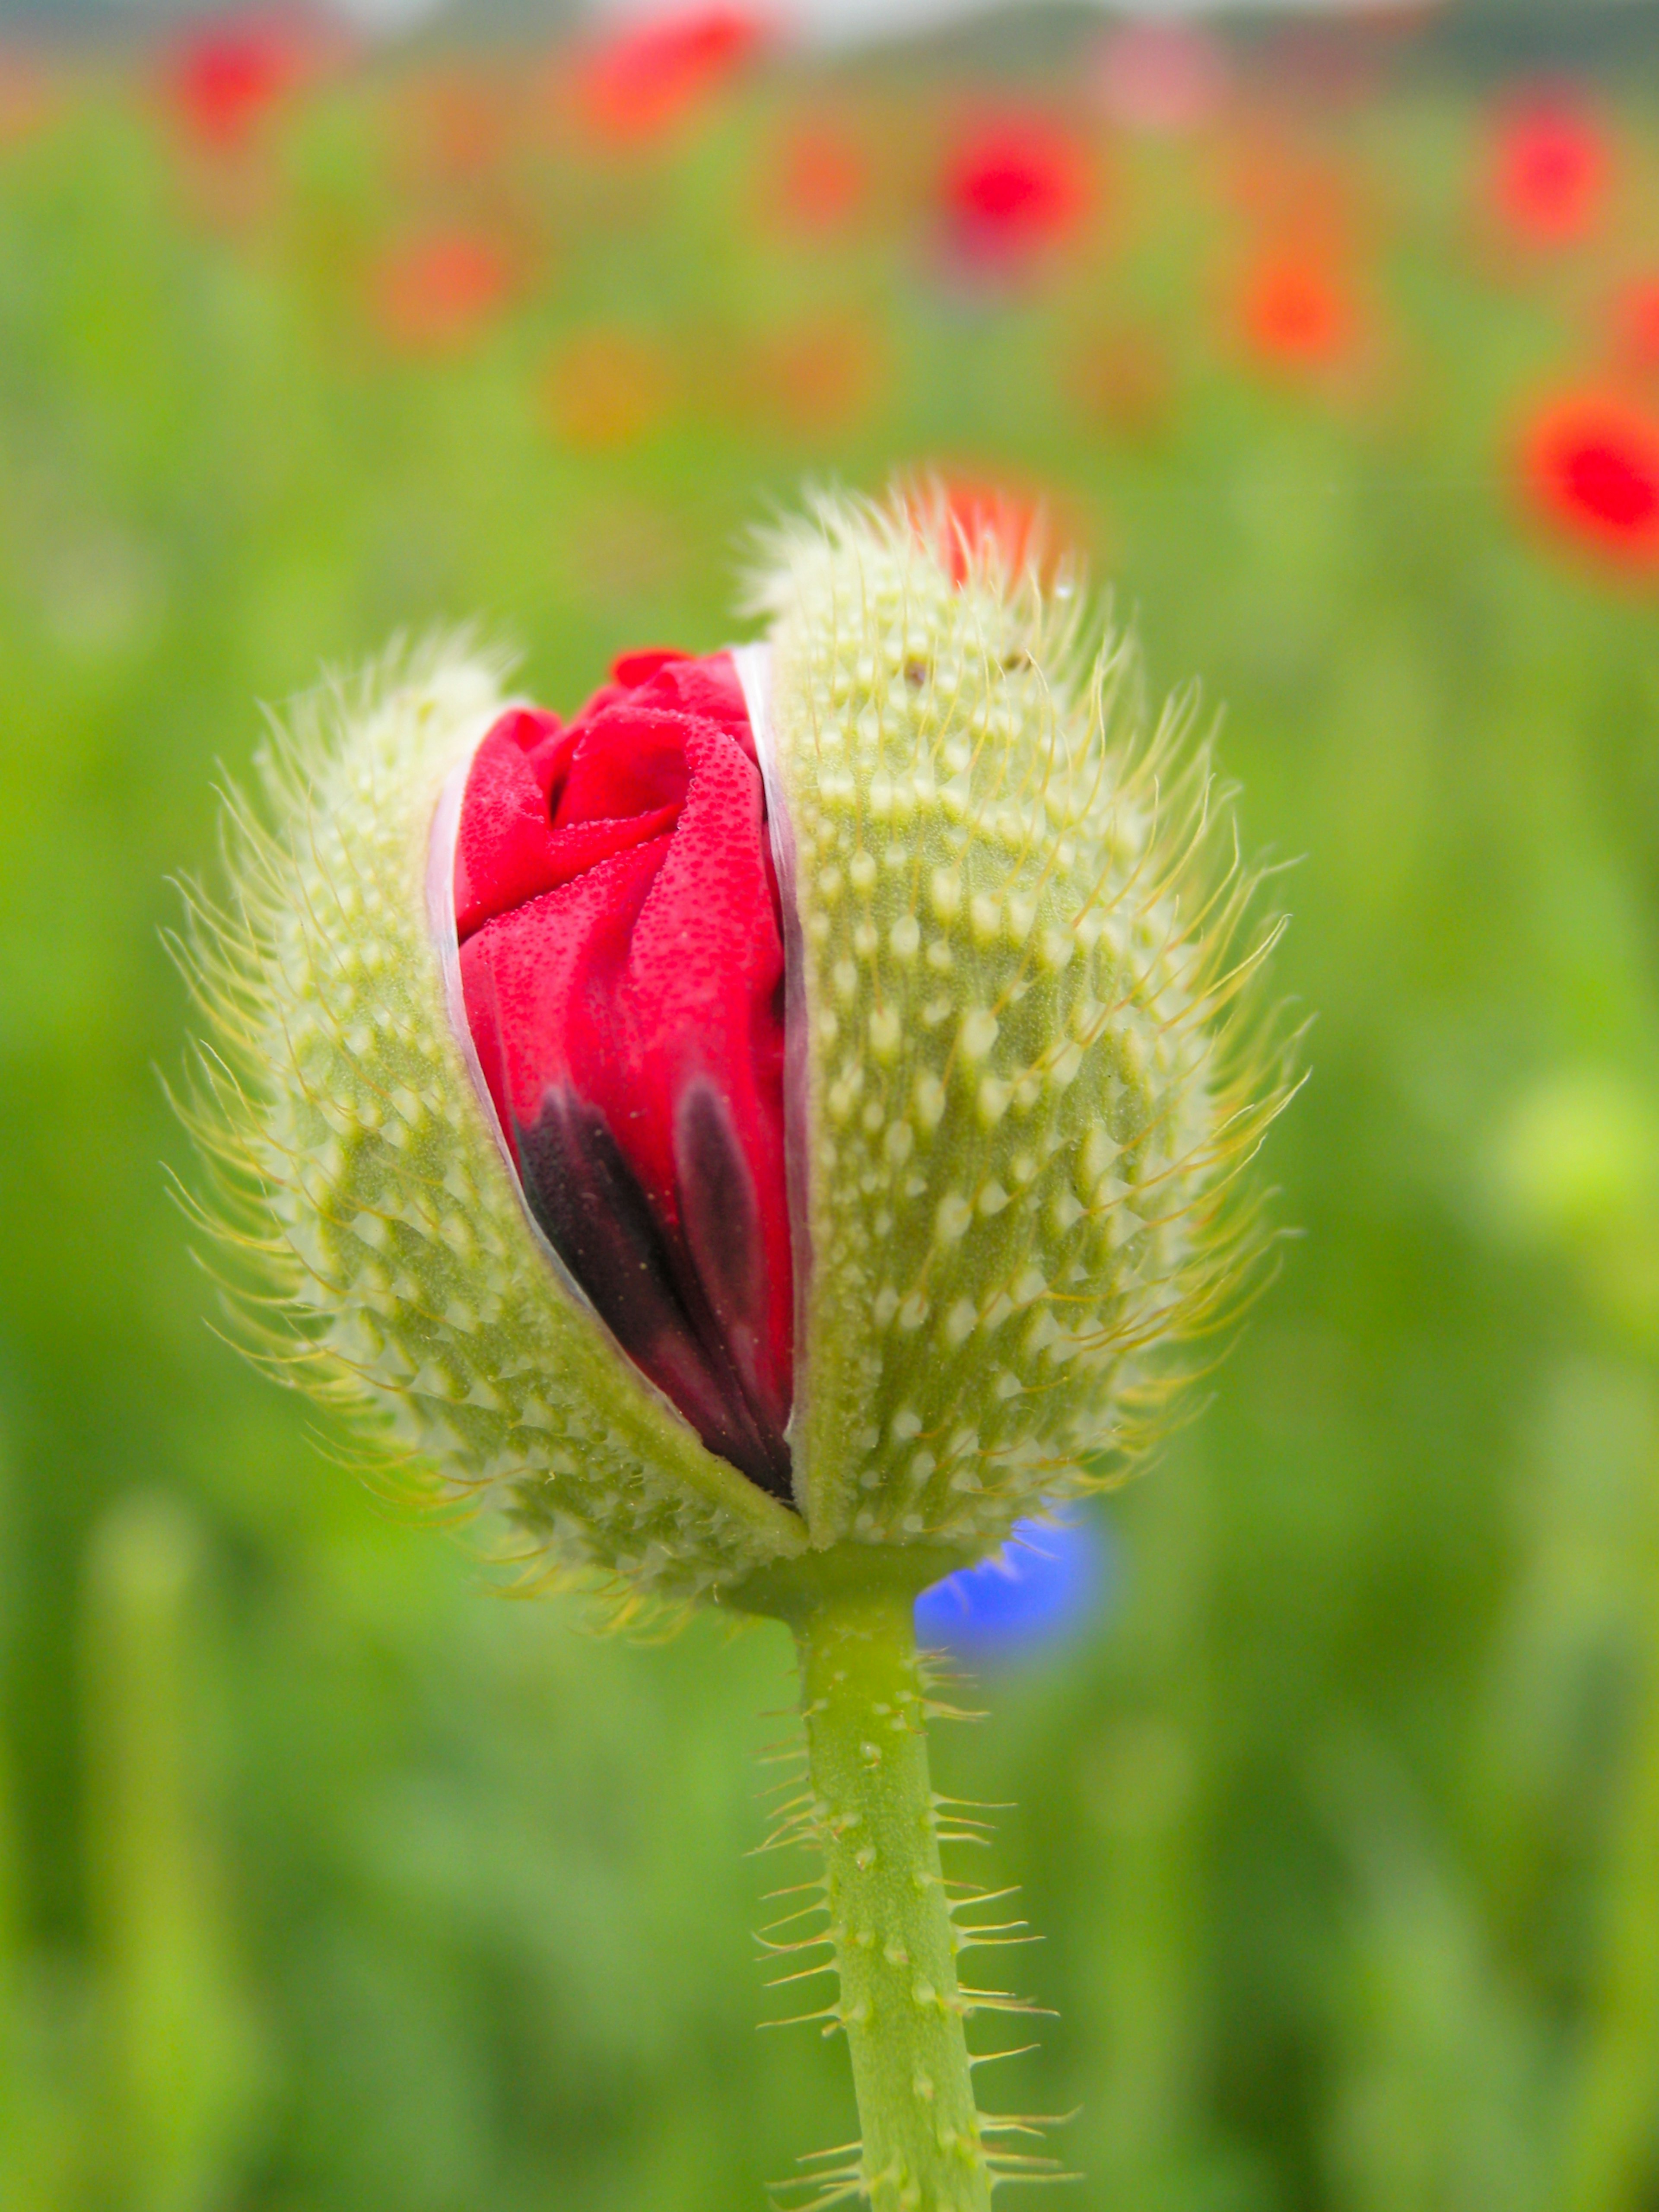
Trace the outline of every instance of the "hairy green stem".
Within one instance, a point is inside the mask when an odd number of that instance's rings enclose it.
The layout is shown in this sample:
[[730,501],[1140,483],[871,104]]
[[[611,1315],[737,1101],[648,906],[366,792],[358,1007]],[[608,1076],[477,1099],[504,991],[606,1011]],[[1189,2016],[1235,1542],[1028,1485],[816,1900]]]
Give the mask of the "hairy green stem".
[[914,1637],[911,1590],[891,1586],[836,1591],[805,1606],[791,1619],[799,1654],[811,1792],[811,1825],[825,1853],[830,1929],[842,1987],[836,2014],[848,2039],[862,2130],[860,2181],[875,2212],[988,2212],[991,2179],[975,2099],[956,1965],[957,1938],[941,1871],[938,1811],[928,1774],[925,1692]]

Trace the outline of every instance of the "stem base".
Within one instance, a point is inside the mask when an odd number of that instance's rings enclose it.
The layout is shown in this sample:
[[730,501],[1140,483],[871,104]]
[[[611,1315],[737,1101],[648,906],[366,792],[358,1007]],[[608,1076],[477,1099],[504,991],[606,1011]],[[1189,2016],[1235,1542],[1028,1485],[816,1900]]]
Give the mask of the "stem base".
[[863,2186],[875,2212],[989,2212],[991,2179],[975,2099],[956,1965],[957,1939],[941,1869],[936,1805],[930,1782],[925,1729],[926,1697],[915,1641],[910,1589],[839,1589],[791,1614],[801,1664],[814,1830],[825,1854],[830,1929],[842,1986],[838,2016],[848,2037],[862,2129]]

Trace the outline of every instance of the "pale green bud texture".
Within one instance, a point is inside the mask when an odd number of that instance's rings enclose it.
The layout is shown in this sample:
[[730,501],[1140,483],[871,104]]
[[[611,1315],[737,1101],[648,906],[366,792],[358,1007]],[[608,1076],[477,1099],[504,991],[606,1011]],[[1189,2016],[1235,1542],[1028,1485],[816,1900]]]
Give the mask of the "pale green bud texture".
[[198,915],[193,963],[216,1019],[217,1050],[205,1055],[198,1130],[222,1166],[220,1231],[264,1263],[283,1302],[264,1354],[273,1370],[376,1417],[394,1445],[435,1470],[444,1493],[501,1510],[556,1567],[601,1566],[651,1597],[692,1598],[805,1547],[800,1519],[714,1455],[639,1375],[588,1310],[572,1299],[533,1237],[515,1183],[480,1104],[448,1007],[426,901],[431,828],[441,787],[502,708],[495,669],[437,653],[342,695],[325,695],[265,765],[275,836],[240,815],[233,826],[234,904]]
[[1215,1291],[1218,1170],[1239,1136],[1237,1077],[1222,1066],[1217,1032],[1230,911],[1203,913],[1212,887],[1203,758],[1139,733],[1132,664],[1121,648],[1082,660],[1072,599],[998,569],[994,546],[968,547],[957,584],[908,518],[831,510],[781,539],[761,602],[775,618],[776,750],[795,860],[808,1073],[805,1144],[811,1264],[797,1413],[798,1481],[815,1541],[994,1543],[1018,1515],[1097,1483],[1102,1456],[1132,1443],[1146,1389],[1139,1356],[1194,1326]]
[[275,1371],[372,1415],[391,1454],[434,1471],[441,1495],[495,1509],[554,1571],[600,1571],[632,1597],[676,1602],[732,1594],[758,1572],[829,1545],[918,1545],[973,1554],[998,1542],[1015,1517],[1094,1485],[1141,1438],[1162,1382],[1146,1357],[1201,1325],[1237,1274],[1225,1189],[1280,1096],[1235,1048],[1228,1006],[1267,941],[1236,961],[1227,946],[1247,891],[1180,715],[1147,732],[1126,652],[1082,653],[1077,599],[1000,571],[993,548],[973,548],[958,584],[908,514],[830,502],[774,540],[755,600],[772,624],[770,793],[793,855],[791,999],[798,1304],[793,1512],[707,1450],[569,1291],[536,1237],[466,1064],[427,900],[438,794],[502,707],[496,668],[438,650],[316,700],[266,763],[269,827],[233,807],[228,901],[194,901],[185,959],[212,1022],[194,1124],[218,1171],[207,1218],[258,1275],[262,1355]]

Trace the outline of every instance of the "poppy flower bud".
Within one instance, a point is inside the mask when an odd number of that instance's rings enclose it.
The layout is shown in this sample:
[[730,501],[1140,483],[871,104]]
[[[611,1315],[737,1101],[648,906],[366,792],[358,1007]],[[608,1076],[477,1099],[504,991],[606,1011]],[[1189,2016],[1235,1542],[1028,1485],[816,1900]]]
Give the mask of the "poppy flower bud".
[[773,1494],[789,1499],[793,1280],[785,1171],[783,955],[779,896],[766,835],[763,786],[742,687],[732,658],[630,655],[567,728],[548,713],[512,709],[495,725],[471,760],[461,802],[455,859],[456,918],[466,1021],[533,1218],[617,1342],[684,1414],[706,1445]]
[[220,1224],[259,1267],[272,1368],[368,1412],[453,1495],[494,1504],[559,1565],[609,1571],[640,1597],[736,1601],[781,1563],[836,1548],[916,1547],[917,1583],[997,1544],[1017,1518],[1091,1486],[1145,1432],[1162,1380],[1153,1355],[1206,1320],[1237,1273],[1231,1171],[1283,1098],[1239,1050],[1229,1006],[1269,941],[1234,959],[1227,945],[1250,885],[1214,848],[1220,811],[1181,711],[1143,731],[1133,664],[1120,642],[1086,657],[1076,592],[941,498],[875,508],[829,501],[772,539],[753,597],[768,638],[709,658],[635,653],[571,718],[501,696],[499,669],[439,650],[323,699],[264,763],[274,827],[234,811],[231,902],[197,907],[191,967],[219,1031],[198,1125],[221,1169]]

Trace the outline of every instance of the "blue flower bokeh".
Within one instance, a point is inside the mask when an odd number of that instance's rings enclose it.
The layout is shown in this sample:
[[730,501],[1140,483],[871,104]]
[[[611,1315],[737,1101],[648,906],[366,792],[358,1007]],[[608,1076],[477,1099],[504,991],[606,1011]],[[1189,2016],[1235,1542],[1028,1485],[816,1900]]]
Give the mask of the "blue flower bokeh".
[[1101,1518],[1081,1514],[1054,1521],[1020,1521],[1000,1551],[973,1566],[960,1570],[921,1593],[915,1604],[915,1625],[919,1643],[979,1664],[1015,1661],[1047,1654],[1074,1639],[1104,1611],[1116,1581],[1115,1564],[1109,1532]]

